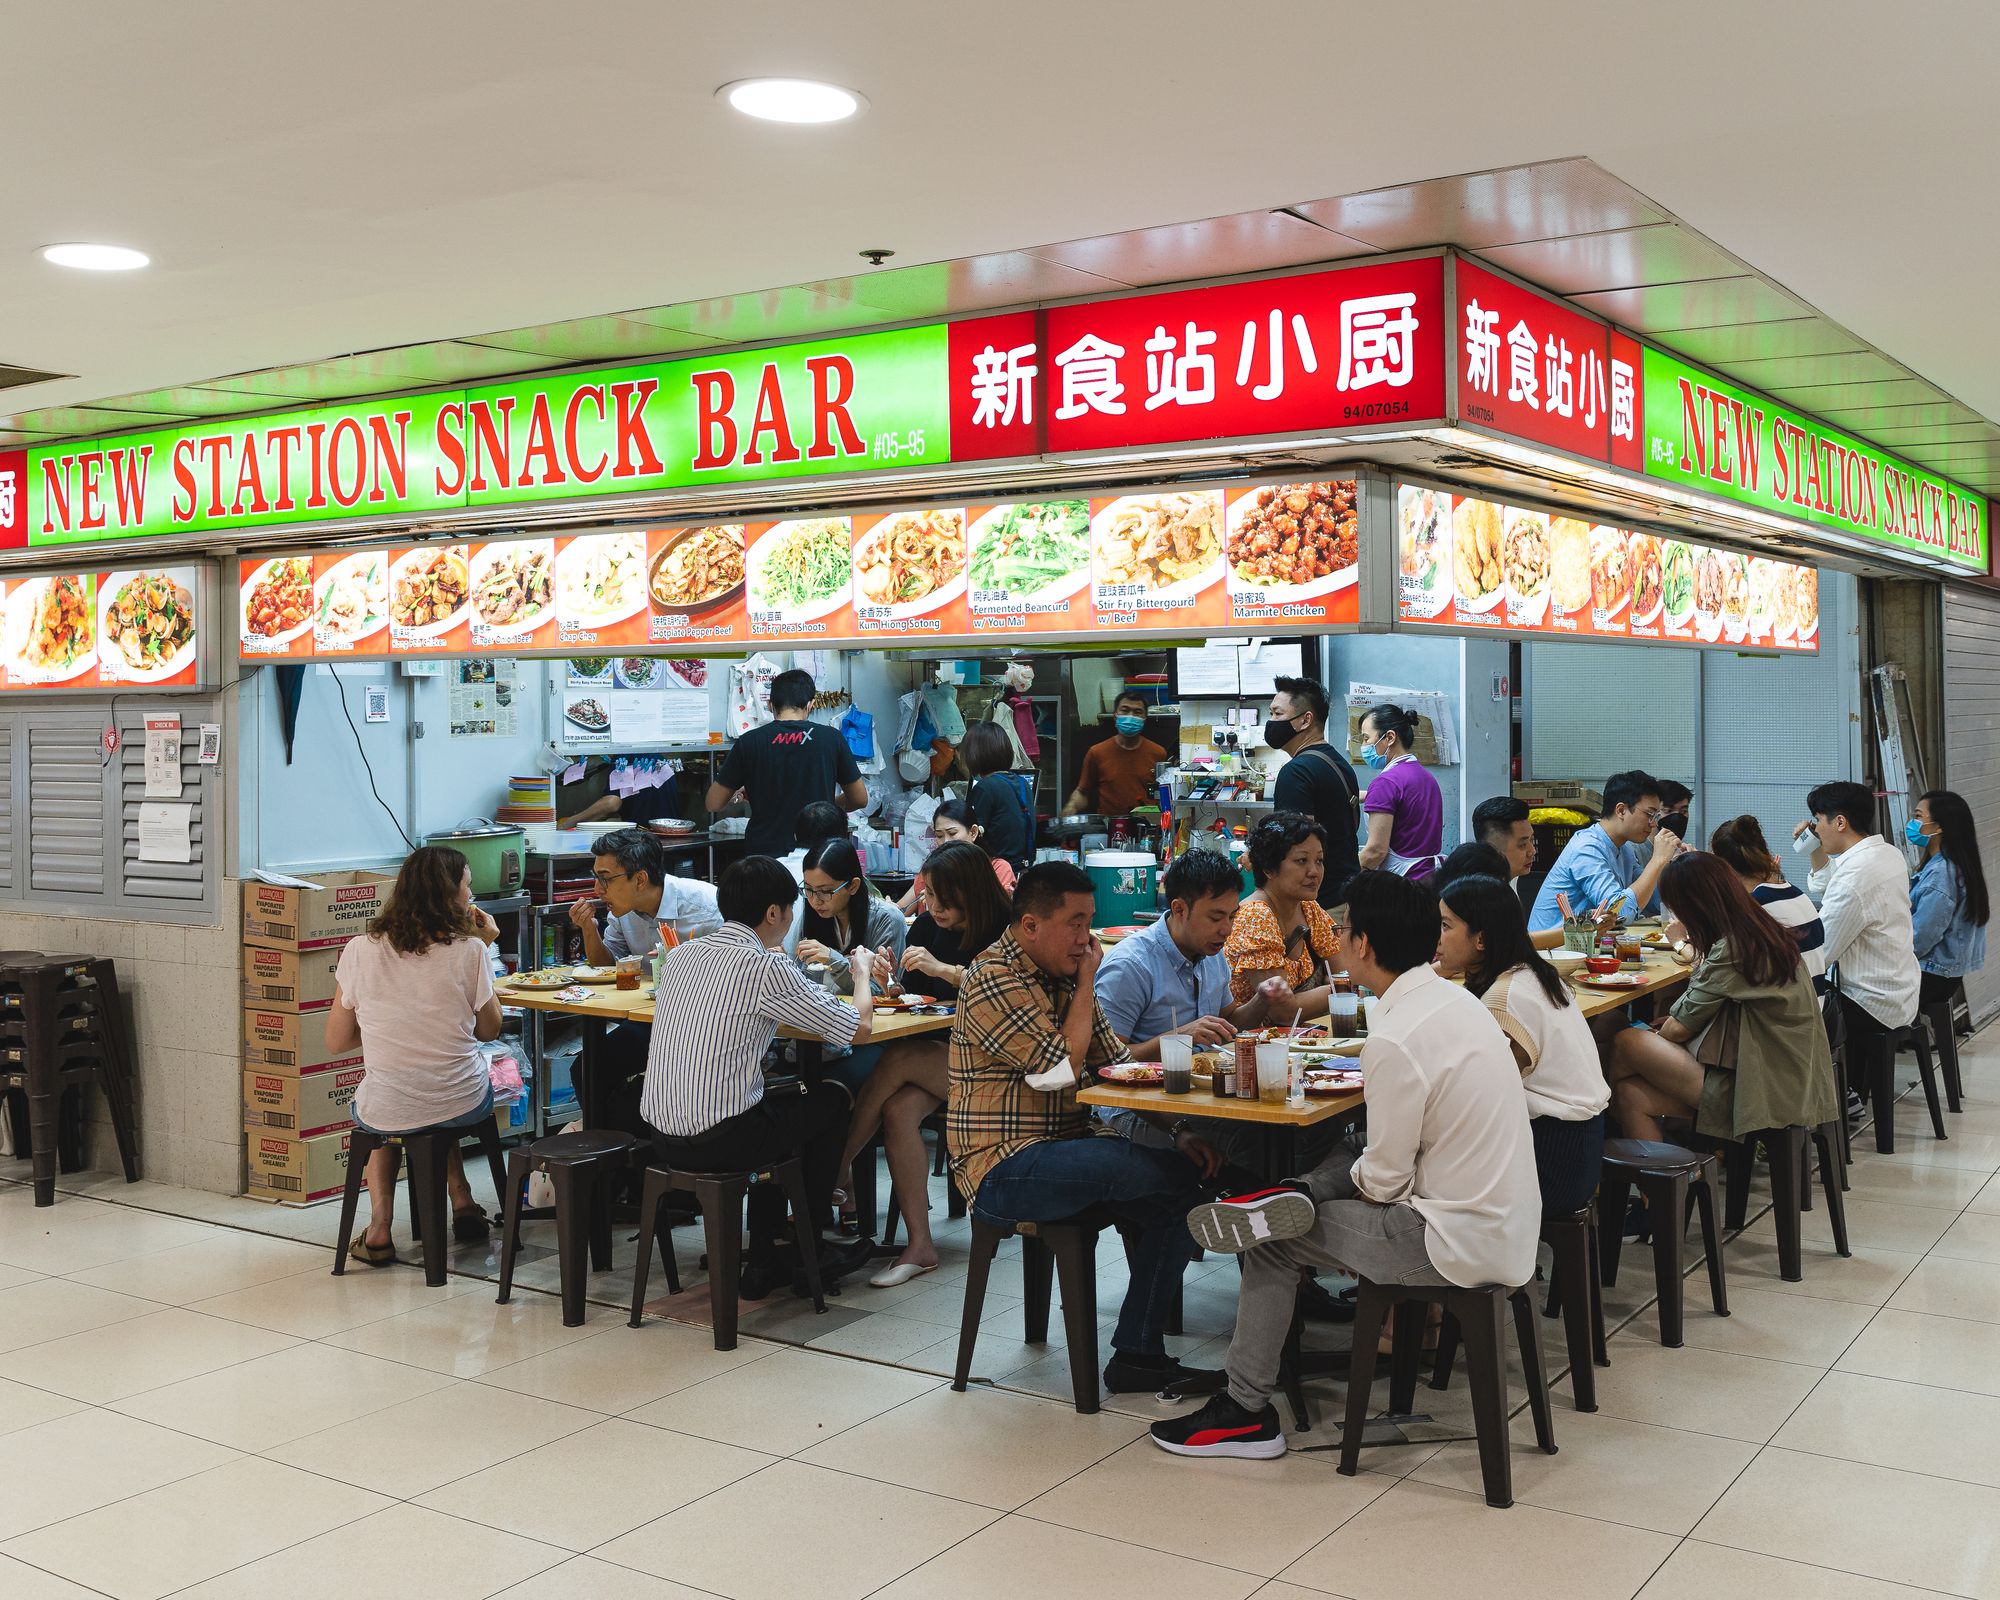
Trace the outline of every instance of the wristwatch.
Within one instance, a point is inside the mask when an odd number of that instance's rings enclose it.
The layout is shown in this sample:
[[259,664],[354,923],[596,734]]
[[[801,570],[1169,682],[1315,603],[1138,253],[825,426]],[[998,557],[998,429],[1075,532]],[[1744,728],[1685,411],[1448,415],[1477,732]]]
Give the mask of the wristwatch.
[[1176,1140],[1183,1134],[1196,1131],[1192,1118],[1181,1117],[1174,1120],[1169,1127],[1170,1136]]

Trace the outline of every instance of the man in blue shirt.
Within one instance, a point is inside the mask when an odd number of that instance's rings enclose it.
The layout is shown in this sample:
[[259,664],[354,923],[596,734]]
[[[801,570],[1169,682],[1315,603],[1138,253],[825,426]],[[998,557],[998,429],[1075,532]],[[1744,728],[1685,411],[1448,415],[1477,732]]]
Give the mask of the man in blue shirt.
[[1573,834],[1538,892],[1528,922],[1532,933],[1559,927],[1563,917],[1556,896],[1565,894],[1573,913],[1580,915],[1600,909],[1623,896],[1627,915],[1658,911],[1658,882],[1666,864],[1684,847],[1677,836],[1659,826],[1663,811],[1658,782],[1642,770],[1614,773],[1604,785],[1604,810],[1597,822]]

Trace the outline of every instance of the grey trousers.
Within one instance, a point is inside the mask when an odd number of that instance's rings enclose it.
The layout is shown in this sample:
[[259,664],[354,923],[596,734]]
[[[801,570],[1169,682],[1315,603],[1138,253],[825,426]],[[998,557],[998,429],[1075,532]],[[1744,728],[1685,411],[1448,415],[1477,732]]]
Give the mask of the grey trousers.
[[1436,1286],[1448,1282],[1430,1265],[1422,1216],[1408,1203],[1380,1204],[1359,1198],[1350,1170],[1364,1148],[1361,1135],[1353,1135],[1304,1178],[1319,1207],[1315,1227],[1299,1237],[1258,1246],[1239,1257],[1242,1274],[1236,1323],[1227,1361],[1228,1391],[1238,1405],[1261,1411],[1274,1391],[1301,1277],[1331,1267],[1377,1282]]

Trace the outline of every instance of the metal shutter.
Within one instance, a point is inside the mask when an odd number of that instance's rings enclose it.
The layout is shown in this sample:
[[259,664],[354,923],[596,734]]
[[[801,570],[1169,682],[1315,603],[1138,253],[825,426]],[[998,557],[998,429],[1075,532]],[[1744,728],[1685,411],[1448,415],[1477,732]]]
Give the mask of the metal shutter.
[[13,723],[0,719],[0,892],[11,891],[15,888],[14,867],[15,791],[14,774],[15,744]]
[[[2000,884],[2000,597],[1985,592],[1947,588],[1944,592],[1944,708],[1945,768],[1940,783],[1965,797],[1977,822],[1982,863],[1986,868],[1990,888]],[[1975,1023],[1982,1023],[2000,1010],[2000,946],[1996,946],[1984,970],[1966,977],[1967,1002]]]
[[28,747],[28,889],[70,896],[103,896],[106,886],[105,857],[106,786],[105,763],[95,719],[85,714],[28,716],[25,723]]
[[144,799],[145,763],[144,707],[118,710],[120,741],[117,778],[121,826],[115,861],[119,886],[128,909],[139,914],[147,906],[178,906],[186,909],[208,904],[210,875],[205,838],[209,798],[209,779],[215,769],[198,765],[198,723],[210,714],[209,710],[177,706],[183,721],[181,756],[182,795],[179,802],[193,807],[190,821],[191,861],[183,864],[139,861],[139,809]]

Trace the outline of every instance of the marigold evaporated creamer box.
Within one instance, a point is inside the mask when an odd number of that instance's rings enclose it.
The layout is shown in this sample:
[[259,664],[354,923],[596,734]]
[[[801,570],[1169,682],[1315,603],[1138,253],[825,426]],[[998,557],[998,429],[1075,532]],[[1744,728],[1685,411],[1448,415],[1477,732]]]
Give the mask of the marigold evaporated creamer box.
[[317,888],[286,887],[246,878],[243,883],[242,941],[247,945],[286,951],[302,951],[339,945],[362,932],[382,910],[394,881],[394,875],[373,871],[343,871],[316,875]]

